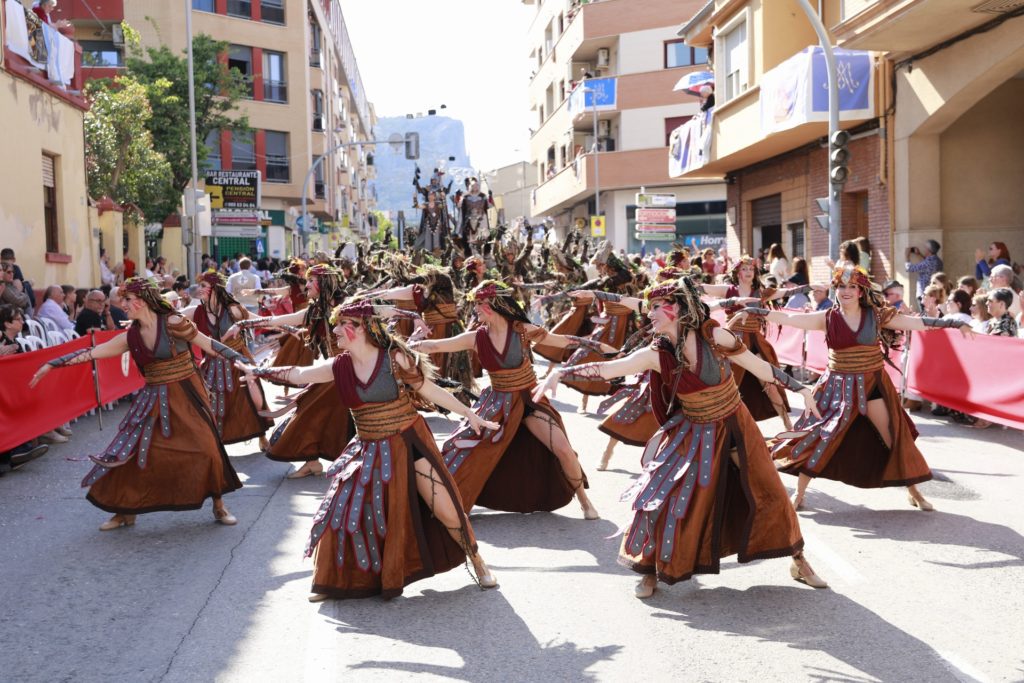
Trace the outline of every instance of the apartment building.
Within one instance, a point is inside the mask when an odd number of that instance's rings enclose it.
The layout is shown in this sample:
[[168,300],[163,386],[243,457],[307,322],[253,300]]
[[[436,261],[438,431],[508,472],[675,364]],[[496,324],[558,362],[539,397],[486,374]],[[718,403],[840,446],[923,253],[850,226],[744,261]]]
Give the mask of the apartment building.
[[81,48],[66,37],[42,39],[59,42],[70,60],[70,72],[48,74],[57,50],[44,57],[30,47],[34,32],[28,8],[14,0],[5,0],[0,16],[0,35],[3,47],[0,53],[0,117],[7,131],[3,143],[6,171],[0,184],[0,247],[12,248],[26,277],[33,280],[39,293],[47,284],[99,285],[98,236],[92,229],[85,171],[83,132],[86,103],[76,92],[81,88]]
[[528,52],[534,68],[527,93],[534,123],[531,136],[530,160],[537,172],[537,186],[532,199],[532,216],[552,218],[559,230],[598,212],[606,216],[607,237],[616,247],[638,252],[642,245],[636,234],[636,194],[641,190],[676,195],[676,237],[725,233],[725,185],[719,180],[678,180],[669,176],[666,160],[670,132],[699,111],[698,97],[672,89],[683,75],[707,68],[707,52],[684,45],[676,34],[680,24],[700,7],[698,0],[602,0],[594,3],[575,0],[522,0],[536,9],[528,34]]
[[[240,252],[280,257],[322,249],[330,250],[353,232],[366,232],[368,214],[375,206],[373,154],[372,146],[340,147],[344,143],[372,140],[375,114],[366,94],[338,0],[192,0],[192,30],[231,44],[224,60],[248,77],[252,90],[239,108],[248,115],[252,133],[213,132],[205,142],[213,151],[203,164],[204,170],[259,170],[262,182],[260,210],[243,215],[215,214],[208,235],[203,235],[203,250],[225,256]],[[143,47],[166,45],[178,52],[186,47],[185,11],[179,3],[66,0],[59,5],[59,16],[72,22],[90,65],[86,77],[110,77],[124,67],[124,46],[119,24],[124,20],[142,35]],[[310,178],[307,200],[310,225],[301,220],[304,182],[316,159],[327,155]],[[177,217],[164,224],[173,231]],[[164,242],[164,252],[175,247]]]
[[[1024,197],[1016,190],[1024,180],[1024,159],[1005,150],[1022,148],[1024,133],[1017,122],[1024,99],[1024,10],[1019,3],[827,0],[818,4],[823,22],[840,52],[841,126],[852,133],[850,171],[842,196],[842,239],[867,235],[873,246],[872,272],[878,280],[898,277],[914,289],[904,270],[905,248],[934,238],[940,242],[947,273],[974,273],[974,249],[1001,240],[1015,253],[1024,253]],[[718,96],[711,120],[709,154],[677,175],[682,178],[725,178],[728,184],[727,217],[729,250],[752,252],[773,242],[781,242],[790,254],[810,258],[814,277],[825,277],[829,236],[815,224],[816,198],[827,196],[827,98],[821,95],[826,79],[812,26],[795,0],[714,0],[690,17],[678,31],[688,45],[711,52]]]

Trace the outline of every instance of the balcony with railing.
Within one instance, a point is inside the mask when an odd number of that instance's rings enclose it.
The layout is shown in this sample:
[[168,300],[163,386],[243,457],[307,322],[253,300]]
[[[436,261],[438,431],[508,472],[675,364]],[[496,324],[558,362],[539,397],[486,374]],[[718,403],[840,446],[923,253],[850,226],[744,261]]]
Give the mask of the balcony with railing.
[[80,93],[82,86],[82,46],[73,40],[74,28],[70,23],[63,21],[55,25],[43,22],[36,13],[27,9],[18,0],[5,0],[3,10],[0,14],[0,27],[2,27],[3,65],[8,72],[18,76],[82,109],[86,109],[86,104]]
[[263,78],[263,97],[265,101],[280,103],[287,103],[288,99],[287,84],[285,81],[270,80]]

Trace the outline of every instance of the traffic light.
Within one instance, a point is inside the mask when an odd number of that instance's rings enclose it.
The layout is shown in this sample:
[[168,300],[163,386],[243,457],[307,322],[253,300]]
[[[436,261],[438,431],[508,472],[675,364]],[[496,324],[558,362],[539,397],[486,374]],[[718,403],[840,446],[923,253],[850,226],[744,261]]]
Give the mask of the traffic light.
[[841,185],[847,180],[849,173],[848,165],[850,156],[848,148],[848,144],[850,140],[850,134],[843,130],[837,130],[832,133],[829,142],[829,174],[830,180],[833,185]]
[[420,144],[419,133],[415,132],[407,132],[404,139],[405,147],[405,158],[409,160],[416,160],[419,158],[420,148]]

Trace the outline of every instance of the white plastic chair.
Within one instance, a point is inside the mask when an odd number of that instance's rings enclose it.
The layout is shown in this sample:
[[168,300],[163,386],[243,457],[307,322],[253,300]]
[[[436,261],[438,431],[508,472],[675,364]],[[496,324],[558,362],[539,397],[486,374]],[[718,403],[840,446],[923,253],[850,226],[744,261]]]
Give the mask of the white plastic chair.
[[30,351],[40,350],[46,347],[45,342],[40,337],[33,335],[27,335],[20,337],[18,337],[16,341],[22,346],[23,351],[27,352]]
[[70,329],[63,332],[69,341],[81,337],[74,329]]
[[44,347],[45,345],[46,333],[43,325],[38,320],[25,316],[25,324],[28,329],[27,335],[34,336],[44,341]]

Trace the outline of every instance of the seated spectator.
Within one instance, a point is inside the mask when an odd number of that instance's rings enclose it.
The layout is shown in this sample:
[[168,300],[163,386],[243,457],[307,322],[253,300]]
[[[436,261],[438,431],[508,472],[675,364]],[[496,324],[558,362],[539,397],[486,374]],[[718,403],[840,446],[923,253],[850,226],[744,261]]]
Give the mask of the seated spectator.
[[1007,288],[1001,287],[991,291],[987,298],[987,308],[993,319],[988,321],[987,334],[997,336],[1017,337],[1019,328],[1016,320],[1009,310],[1013,300],[1013,291]]
[[973,323],[970,312],[972,302],[971,297],[963,290],[958,289],[953,291],[947,300],[944,307],[944,317],[951,318],[969,324]]
[[28,295],[25,291],[23,281],[16,279],[14,268],[12,264],[0,262],[0,279],[4,279],[5,287],[0,297],[0,303],[10,304],[20,309],[23,314],[30,309],[30,300]]
[[226,291],[236,297],[241,295],[242,290],[262,289],[262,284],[260,279],[255,273],[251,271],[251,260],[247,257],[243,257],[238,261],[239,271],[231,275],[227,280]]
[[983,334],[987,334],[988,321],[992,318],[987,309],[987,296],[984,294],[977,294],[973,297],[970,309],[972,317],[971,327],[976,333]]
[[807,305],[807,310],[812,312],[815,311],[824,311],[833,307],[833,302],[829,298],[827,289],[822,288],[820,289],[812,289],[811,294],[812,299]]
[[147,257],[143,273],[146,278],[154,278],[154,273],[155,261],[151,258]]
[[1012,262],[1006,244],[1001,242],[992,242],[988,248],[987,253],[980,248],[975,250],[975,258],[977,262],[975,272],[975,278],[979,281],[990,276],[992,268],[999,265],[1011,266]]
[[82,288],[77,288],[75,291],[74,304],[73,309],[69,311],[72,320],[77,320],[78,315],[85,306],[85,299],[89,291],[88,289]]
[[882,291],[883,295],[887,304],[899,311],[905,310],[905,304],[903,299],[904,295],[904,288],[902,284],[896,280],[892,280],[885,284]]
[[[8,304],[2,304],[0,308],[0,357],[21,353],[21,348],[16,339],[24,324],[23,314],[19,308]],[[0,476],[3,476],[3,467],[9,467],[12,471],[18,469],[27,463],[45,454],[48,449],[47,445],[29,442],[6,452],[0,452]]]
[[101,290],[92,290],[85,296],[85,305],[76,320],[75,329],[80,336],[86,336],[90,331],[101,330],[110,330],[117,329],[111,316],[110,309],[105,296]]
[[1012,303],[1009,307],[1009,313],[1012,317],[1016,318],[1019,324],[1022,310],[1019,293],[1020,287],[1020,282],[1016,278],[1014,273],[1011,267],[1007,265],[998,265],[992,268],[989,278],[992,289],[1005,288],[1009,290],[1012,296]]
[[64,308],[64,291],[62,287],[54,285],[47,288],[44,294],[44,299],[37,312],[36,317],[42,320],[51,320],[61,331],[72,330],[75,326],[71,321]]
[[934,284],[942,286],[945,291],[947,297],[954,287],[948,276],[943,272],[935,272],[932,276],[929,282],[929,286]]
[[0,264],[8,264],[13,267],[14,275],[14,279],[20,281],[22,289],[29,299],[29,305],[27,310],[31,313],[35,305],[35,295],[32,286],[31,280],[26,279],[19,266],[17,266],[15,252],[10,248],[3,248],[0,252]]
[[62,308],[72,322],[75,316],[74,311],[76,303],[77,291],[75,287],[71,285],[62,285],[61,287],[64,294],[64,303]]
[[977,294],[979,287],[978,281],[976,278],[969,276],[963,276],[957,280],[957,288],[965,291],[972,298]]
[[934,317],[942,317],[942,307],[945,303],[946,299],[946,292],[944,288],[941,284],[930,284],[925,289],[921,297],[922,312],[925,316]]
[[111,318],[116,326],[112,329],[122,329],[126,326],[122,323],[128,322],[128,317],[122,306],[122,300],[120,294],[120,288],[115,288],[111,290],[108,300]]

